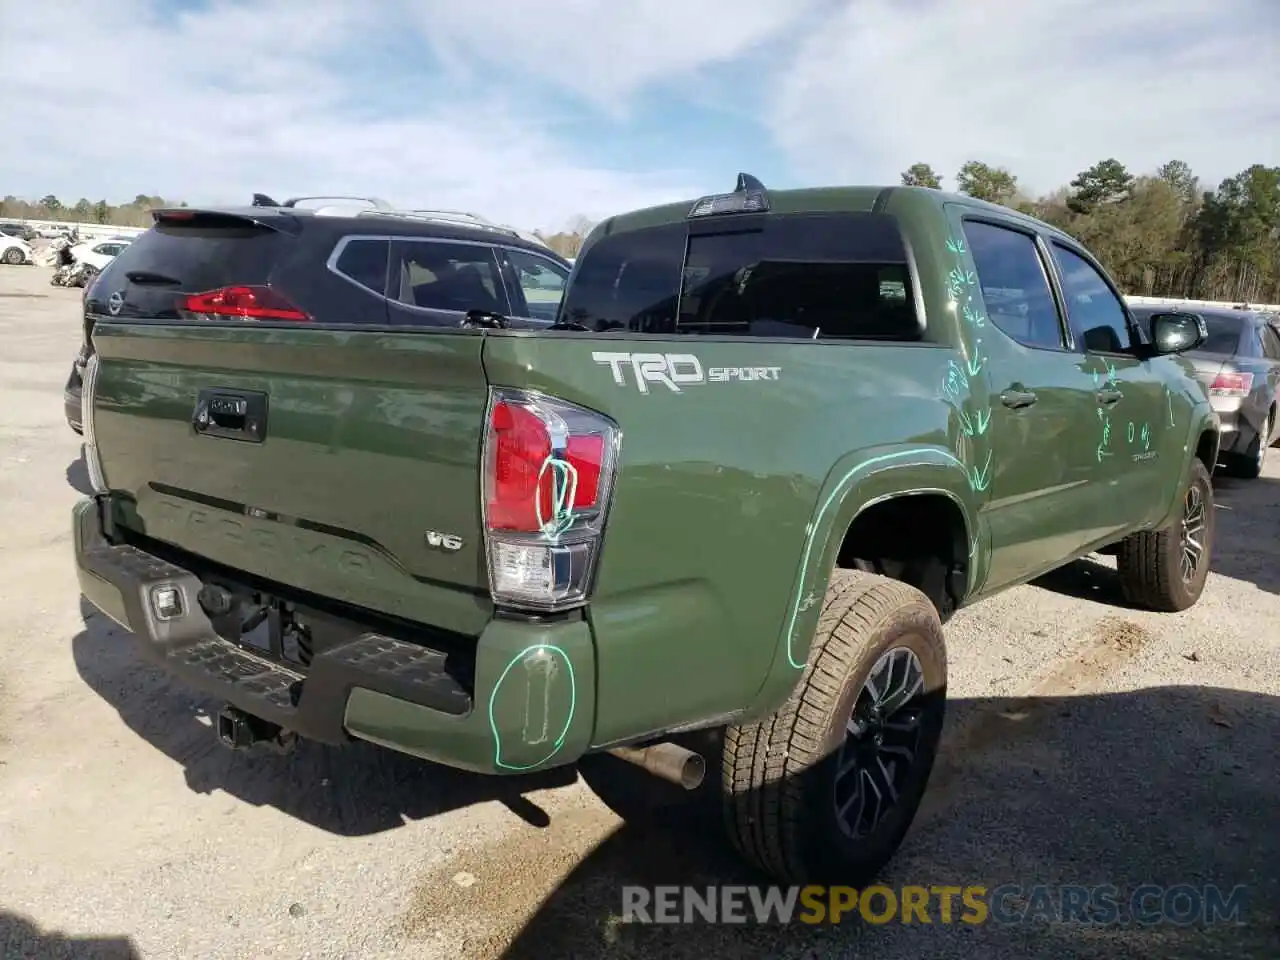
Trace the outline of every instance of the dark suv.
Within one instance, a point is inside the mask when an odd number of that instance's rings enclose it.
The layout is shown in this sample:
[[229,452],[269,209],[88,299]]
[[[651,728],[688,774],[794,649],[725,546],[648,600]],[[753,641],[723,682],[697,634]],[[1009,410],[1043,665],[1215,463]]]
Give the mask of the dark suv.
[[[571,264],[532,236],[472,214],[431,210],[400,210],[373,198],[296,197],[280,204],[259,193],[249,207],[160,209],[153,212],[154,225],[117,256],[86,290],[84,297],[84,339],[64,390],[67,424],[81,433],[80,397],[84,364],[92,351],[91,334],[96,317],[164,319],[176,323],[216,316],[323,323],[326,328],[454,326],[477,324],[518,328],[549,326],[554,322]],[[300,207],[299,202],[333,200],[319,207]]]

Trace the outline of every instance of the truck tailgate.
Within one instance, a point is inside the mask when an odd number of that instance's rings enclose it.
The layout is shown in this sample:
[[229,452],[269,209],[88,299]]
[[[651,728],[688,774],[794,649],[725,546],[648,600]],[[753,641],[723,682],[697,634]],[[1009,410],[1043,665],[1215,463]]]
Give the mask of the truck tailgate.
[[99,360],[95,386],[95,435],[106,481],[116,494],[118,524],[232,568],[356,605],[466,633],[478,633],[491,612],[481,533],[479,455],[487,398],[481,335],[462,332],[429,336],[316,329],[287,330],[232,326],[184,327],[178,336],[171,324],[99,324],[94,337]]

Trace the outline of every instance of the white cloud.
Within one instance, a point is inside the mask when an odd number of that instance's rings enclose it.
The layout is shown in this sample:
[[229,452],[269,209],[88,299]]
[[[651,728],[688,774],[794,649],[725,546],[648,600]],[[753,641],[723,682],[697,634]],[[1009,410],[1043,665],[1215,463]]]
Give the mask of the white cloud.
[[616,115],[625,112],[627,98],[653,84],[687,85],[700,69],[729,62],[774,39],[817,7],[819,0],[562,0],[517,0],[508,6],[464,0],[404,0],[438,53],[444,56],[461,49],[470,58],[535,74]]
[[[560,228],[578,214],[595,217],[719,189],[725,171],[690,171],[675,137],[664,147],[662,170],[631,153],[624,168],[607,167],[569,142],[565,120],[594,115],[616,130],[640,97],[660,88],[670,100],[735,113],[733,128],[748,129],[758,106],[749,91],[768,91],[760,138],[727,145],[750,170],[770,130],[800,182],[892,182],[910,162],[929,161],[953,187],[955,170],[968,158],[1009,166],[1032,192],[1053,189],[1099,159],[1114,156],[1138,172],[1175,157],[1188,161],[1208,185],[1252,162],[1280,163],[1280,85],[1274,0],[1225,0],[1215,5],[1176,0],[963,0],[486,0],[203,0],[182,14],[160,0],[0,0],[0,192],[123,201],[140,192],[196,202],[242,202],[254,193],[368,192],[408,205],[462,207],[526,227]],[[597,152],[627,152],[625,139]],[[424,66],[444,61],[443,76]]]
[[37,4],[0,0],[0,88],[7,91],[0,117],[0,193],[53,193],[74,202],[81,194],[121,201],[141,192],[196,202],[247,202],[251,193],[370,192],[407,205],[465,208],[526,227],[559,227],[579,213],[592,218],[697,192],[684,172],[604,170],[576,158],[543,127],[544,116],[520,116],[509,100],[428,84],[399,115],[371,112],[383,90],[354,87],[351,67],[368,49],[406,27],[396,0],[376,0],[358,5],[340,0],[285,0],[269,3],[215,1],[177,17],[161,18],[147,0]]
[[1280,49],[1274,0],[1221,0],[1217,4],[1172,0],[968,0],[942,3],[937,0],[858,0],[813,30],[781,73],[769,117],[775,137],[804,177],[827,182],[893,182],[911,162],[929,162],[945,178],[944,187],[954,188],[956,170],[969,158],[1008,166],[1031,192],[1048,192],[1099,160],[1114,156],[1136,172],[1147,172],[1171,158],[1187,160],[1208,187],[1254,162],[1280,163]]

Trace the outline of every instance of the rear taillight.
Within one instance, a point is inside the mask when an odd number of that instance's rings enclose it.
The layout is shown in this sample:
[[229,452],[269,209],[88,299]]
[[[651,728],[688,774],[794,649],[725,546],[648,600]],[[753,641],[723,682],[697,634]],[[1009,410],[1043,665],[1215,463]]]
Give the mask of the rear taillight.
[[588,597],[611,494],[621,435],[615,423],[604,416],[567,402],[524,391],[493,389],[482,453],[483,472],[482,491],[491,592],[499,605],[556,611],[583,603]]
[[1245,397],[1251,392],[1253,376],[1251,373],[1223,373],[1217,374],[1209,386],[1209,396],[1228,397]]
[[264,286],[229,286],[215,290],[179,297],[179,309],[183,314],[199,317],[264,320],[309,321],[311,317],[273,289]]
[[91,488],[96,495],[108,492],[106,481],[96,443],[96,420],[94,411],[100,362],[99,356],[95,354],[88,357],[82,377],[81,394],[81,425],[83,440],[83,452]]

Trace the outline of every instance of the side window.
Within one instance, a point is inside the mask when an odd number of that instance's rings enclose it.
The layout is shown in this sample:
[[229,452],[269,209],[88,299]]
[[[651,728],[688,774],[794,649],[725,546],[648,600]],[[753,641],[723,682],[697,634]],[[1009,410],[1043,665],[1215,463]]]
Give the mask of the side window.
[[565,283],[568,277],[568,271],[544,258],[518,250],[508,249],[506,253],[526,303],[529,316],[541,319],[554,320],[564,294]]
[[494,249],[487,245],[409,239],[396,244],[399,253],[392,268],[393,298],[406,305],[427,309],[463,312],[476,309],[505,314],[510,313],[507,298],[499,277]]
[[352,238],[345,242],[333,266],[335,272],[380,296],[385,293],[389,241],[370,238]]
[[1086,351],[1106,353],[1123,353],[1133,345],[1123,304],[1097,270],[1079,255],[1055,242],[1053,247],[1062,275],[1062,284],[1070,326],[1078,342]]
[[1262,336],[1265,356],[1269,359],[1276,360],[1280,360],[1280,337],[1270,325],[1265,325],[1260,328]]
[[1061,349],[1064,345],[1059,314],[1043,261],[1033,237],[1018,230],[976,221],[965,221],[963,229],[974,262],[987,314],[993,325],[1015,341],[1029,347]]

